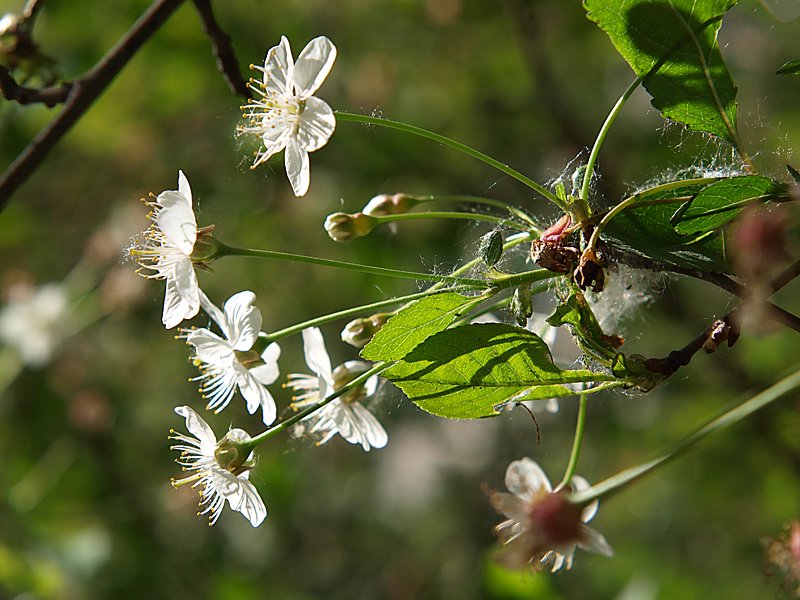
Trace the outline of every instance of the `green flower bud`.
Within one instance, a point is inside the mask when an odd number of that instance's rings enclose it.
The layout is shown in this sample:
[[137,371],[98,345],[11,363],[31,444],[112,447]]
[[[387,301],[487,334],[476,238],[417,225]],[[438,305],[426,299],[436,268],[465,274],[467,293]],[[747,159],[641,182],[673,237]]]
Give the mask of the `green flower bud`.
[[360,212],[352,214],[338,212],[327,216],[324,226],[330,238],[335,241],[339,242],[343,242],[367,235],[374,227],[378,222],[371,217]]
[[399,193],[394,195],[382,194],[378,195],[372,198],[363,209],[363,213],[372,216],[385,216],[405,213],[414,208],[420,201],[404,194]]
[[341,332],[341,340],[357,348],[365,346],[382,327],[392,314],[390,313],[378,313],[369,317],[356,319],[348,323]]

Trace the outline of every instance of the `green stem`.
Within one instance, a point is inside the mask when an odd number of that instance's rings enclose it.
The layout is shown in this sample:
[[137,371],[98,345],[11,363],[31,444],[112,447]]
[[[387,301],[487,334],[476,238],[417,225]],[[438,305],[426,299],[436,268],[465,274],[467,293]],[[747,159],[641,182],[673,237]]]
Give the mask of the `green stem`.
[[587,244],[587,249],[594,249],[601,233],[604,227],[621,212],[645,198],[655,194],[693,185],[701,185],[707,183],[713,183],[722,178],[698,178],[696,179],[671,182],[654,187],[626,198],[606,213],[594,229],[590,238]]
[[393,365],[395,362],[381,362],[375,364],[371,369],[339,388],[319,402],[296,414],[256,436],[246,443],[241,445],[243,450],[247,453],[260,444],[271,437],[300,421],[359,385],[367,381],[371,376],[376,375]]
[[479,196],[464,195],[416,196],[411,195],[411,198],[419,202],[431,202],[435,201],[475,203],[491,206],[504,210],[508,210],[511,205],[503,201]]
[[432,140],[464,153],[493,167],[514,178],[550,201],[563,210],[565,207],[560,199],[551,192],[541,185],[510,167],[473,148],[444,136],[419,127],[387,119],[338,111],[334,112],[336,120],[355,122],[364,124],[381,126],[399,130]]
[[234,247],[215,240],[218,248],[218,257],[227,256],[240,256],[264,258],[294,262],[298,262],[336,268],[377,275],[406,279],[432,281],[444,284],[456,284],[475,289],[485,288],[490,284],[485,281],[449,276],[440,276],[431,274],[399,270],[308,256],[274,251]]
[[568,463],[563,478],[555,489],[561,489],[569,484],[575,473],[582,445],[584,435],[588,397],[584,392],[579,395],[579,407],[572,449]]
[[589,156],[587,163],[582,186],[580,193],[580,200],[585,203],[588,199],[591,182],[595,164],[601,147],[607,134],[622,108],[626,102],[640,84],[642,79],[637,77],[628,87],[615,104],[609,113],[599,131]]
[[519,228],[519,224],[513,220],[485,214],[454,211],[427,211],[429,212],[409,213],[405,213],[393,215],[379,216],[371,216],[371,218],[377,220],[378,223],[385,223],[410,220],[431,219],[463,219],[487,222],[502,226],[510,226]]
[[[439,290],[429,290],[431,289],[419,293],[397,297],[369,304],[359,306],[328,314],[279,330],[267,335],[268,342],[272,342],[289,336],[298,333],[307,328],[325,324],[336,320],[374,310],[412,301],[439,293]],[[448,291],[458,291],[458,288],[452,288]]]
[[625,470],[595,485],[589,489],[572,495],[569,501],[583,505],[600,498],[606,498],[628,486],[655,469],[668,463],[683,454],[712,432],[729,427],[790,392],[800,387],[800,369],[760,393],[726,411],[672,446],[668,451],[653,460]]
[[562,277],[563,274],[554,272],[547,269],[537,269],[511,275],[495,275],[491,276],[491,280],[493,287],[500,289],[504,289],[542,281],[557,277]]

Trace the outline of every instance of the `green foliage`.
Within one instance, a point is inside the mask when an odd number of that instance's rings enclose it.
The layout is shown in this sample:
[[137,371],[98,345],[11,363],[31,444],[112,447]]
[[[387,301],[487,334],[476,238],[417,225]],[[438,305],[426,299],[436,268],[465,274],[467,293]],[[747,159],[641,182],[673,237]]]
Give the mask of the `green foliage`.
[[611,360],[616,354],[616,348],[622,344],[622,340],[616,336],[609,336],[604,333],[585,298],[580,292],[574,291],[565,302],[559,305],[551,316],[547,318],[547,323],[555,328],[564,325],[569,325],[582,349],[592,355],[605,360]]
[[717,37],[722,17],[738,0],[667,0],[656,2],[649,0],[583,0],[589,18],[596,23],[608,34],[617,50],[643,80],[643,84],[653,98],[652,103],[666,117],[685,124],[692,129],[712,133],[731,142],[736,141],[736,89],[719,52]]
[[475,302],[475,299],[453,292],[443,292],[417,301],[403,309],[388,320],[361,352],[362,357],[375,361],[390,361],[400,359],[430,336],[446,328],[464,314],[468,305]]
[[775,73],[781,75],[784,74],[800,74],[800,59],[794,59],[796,60],[791,60],[782,65]]
[[673,217],[672,221],[678,233],[688,235],[699,234],[714,231],[737,216],[744,206],[759,201],[766,201],[783,193],[783,188],[770,179],[762,176],[750,175],[721,180],[706,187],[690,200],[683,204]]
[[444,417],[470,419],[496,415],[500,407],[509,401],[538,400],[574,395],[574,391],[563,384],[593,381],[610,381],[612,377],[586,370],[561,370],[553,362],[549,349],[543,340],[528,330],[504,324],[473,324],[442,331],[419,345],[402,360],[381,374],[402,389],[415,404],[428,412]]
[[633,252],[683,268],[696,268],[719,272],[730,272],[730,267],[726,261],[724,236],[720,231],[690,235],[677,232],[670,222],[680,204],[696,196],[708,185],[708,180],[686,180],[666,189],[654,188],[640,192],[637,196],[642,200],[640,207],[637,202],[610,221],[604,230],[604,234],[614,242]]

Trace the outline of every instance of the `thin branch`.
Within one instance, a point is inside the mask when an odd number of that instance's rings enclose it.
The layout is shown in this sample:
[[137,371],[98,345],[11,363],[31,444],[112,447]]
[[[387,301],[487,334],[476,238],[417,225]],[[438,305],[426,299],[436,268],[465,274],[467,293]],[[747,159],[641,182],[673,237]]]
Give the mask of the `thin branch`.
[[63,82],[60,84],[37,89],[18,85],[6,67],[0,67],[0,90],[7,100],[14,101],[22,105],[38,103],[42,103],[48,107],[53,107],[66,101],[73,87],[72,82]]
[[721,343],[726,341],[729,347],[733,346],[738,338],[740,333],[735,316],[738,307],[720,319],[716,320],[705,330],[682,348],[670,352],[666,357],[659,359],[654,358],[646,360],[644,364],[649,371],[669,377],[680,368],[689,364],[695,354],[702,349],[707,353],[714,353]]
[[109,85],[121,70],[140,48],[161,26],[184,0],[157,0],[134,24],[118,43],[89,71],[75,80],[63,109],[30,143],[0,177],[0,211],[4,207],[15,190],[30,176],[60,139],[65,135]]
[[794,279],[800,275],[800,260],[796,261],[785,269],[772,280],[769,287],[771,293],[775,293]]
[[250,98],[250,93],[246,81],[242,75],[231,41],[231,37],[221,29],[215,18],[210,0],[193,0],[194,5],[201,19],[203,30],[210,39],[219,70],[225,77],[231,90],[235,94],[244,98]]
[[28,0],[22,11],[22,17],[26,23],[28,28],[32,28],[35,19],[39,11],[42,7],[44,3],[43,0]]

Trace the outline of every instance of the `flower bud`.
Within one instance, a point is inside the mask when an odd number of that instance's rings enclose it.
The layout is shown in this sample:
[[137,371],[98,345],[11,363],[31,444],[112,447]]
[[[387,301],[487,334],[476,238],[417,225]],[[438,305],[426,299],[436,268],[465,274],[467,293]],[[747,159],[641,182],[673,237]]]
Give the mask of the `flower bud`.
[[367,215],[374,216],[385,216],[406,213],[417,205],[419,201],[405,194],[400,193],[392,195],[381,194],[374,197],[367,203],[362,212]]
[[327,216],[324,226],[330,238],[335,241],[339,242],[343,242],[367,235],[378,222],[370,216],[360,212],[352,214],[338,212]]
[[357,348],[364,347],[382,327],[391,315],[391,313],[378,313],[369,317],[356,319],[348,323],[341,332],[341,340]]

